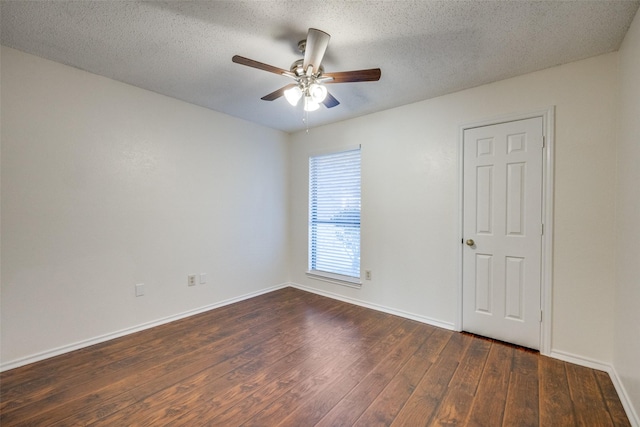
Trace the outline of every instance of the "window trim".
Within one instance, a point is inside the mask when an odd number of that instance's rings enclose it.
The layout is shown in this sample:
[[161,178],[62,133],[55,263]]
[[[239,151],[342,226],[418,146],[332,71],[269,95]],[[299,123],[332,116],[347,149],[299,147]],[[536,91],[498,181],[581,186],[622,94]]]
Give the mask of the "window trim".
[[360,278],[358,278],[332,273],[319,270],[306,270],[306,276],[312,279],[318,280],[340,285],[356,288],[362,288],[362,282]]
[[[307,270],[305,273],[308,278],[359,289],[362,287],[362,276],[355,277],[319,270]],[[318,150],[309,153],[308,158],[310,161],[311,158],[325,155],[338,154],[349,151],[360,150],[360,156],[362,156],[362,148],[361,143],[357,145],[349,145],[338,148]],[[309,262],[311,239],[309,234],[307,247],[308,249],[307,258],[308,264]],[[310,177],[310,168],[307,171],[307,176]],[[306,187],[309,188],[310,181]],[[309,210],[307,216],[309,219]],[[309,231],[309,222],[307,228]],[[361,232],[361,223],[359,229]],[[306,164],[309,165],[309,161]]]

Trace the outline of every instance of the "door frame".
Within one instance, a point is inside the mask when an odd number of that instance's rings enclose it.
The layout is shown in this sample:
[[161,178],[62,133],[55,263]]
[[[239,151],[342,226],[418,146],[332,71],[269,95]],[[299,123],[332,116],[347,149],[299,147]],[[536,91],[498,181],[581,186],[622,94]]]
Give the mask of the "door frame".
[[[545,109],[524,113],[501,116],[480,121],[461,125],[459,129],[458,160],[458,239],[460,243],[464,239],[463,232],[463,219],[464,197],[463,187],[464,165],[463,157],[464,132],[469,129],[527,119],[541,117],[543,122],[543,134],[544,140],[542,170],[542,219],[544,230],[542,237],[541,272],[541,303],[540,354],[547,355],[551,353],[552,318],[553,260],[553,211],[554,189],[554,158],[555,128],[554,124],[555,106],[551,106]],[[455,322],[455,330],[462,331],[463,303],[463,244],[460,244],[457,250],[458,300],[457,314]]]

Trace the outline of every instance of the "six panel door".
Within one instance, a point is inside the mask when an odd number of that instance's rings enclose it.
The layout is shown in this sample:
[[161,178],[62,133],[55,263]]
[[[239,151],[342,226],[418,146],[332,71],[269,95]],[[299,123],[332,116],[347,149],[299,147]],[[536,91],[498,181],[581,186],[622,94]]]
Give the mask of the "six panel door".
[[466,129],[463,136],[463,306],[462,327],[466,331],[535,349],[540,347],[541,295],[542,202],[542,172],[543,130],[542,117]]

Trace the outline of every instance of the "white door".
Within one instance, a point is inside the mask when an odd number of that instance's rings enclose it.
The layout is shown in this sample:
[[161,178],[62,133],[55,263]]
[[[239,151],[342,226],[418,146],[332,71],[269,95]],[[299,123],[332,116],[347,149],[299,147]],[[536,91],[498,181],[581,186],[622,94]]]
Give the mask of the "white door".
[[543,120],[539,117],[464,130],[463,141],[463,311],[462,322],[463,330],[485,336],[535,349],[540,349],[541,293],[542,203]]

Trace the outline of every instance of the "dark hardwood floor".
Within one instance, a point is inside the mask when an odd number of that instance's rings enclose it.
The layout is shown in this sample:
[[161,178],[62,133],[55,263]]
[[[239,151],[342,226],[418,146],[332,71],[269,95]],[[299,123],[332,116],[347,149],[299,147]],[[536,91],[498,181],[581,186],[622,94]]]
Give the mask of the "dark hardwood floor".
[[453,332],[341,302],[291,288],[287,288],[212,311],[2,373],[1,380],[0,426],[35,426],[82,425],[115,426],[210,426],[387,426],[456,425],[485,426],[630,426],[607,373],[544,357],[532,351],[467,334]]

